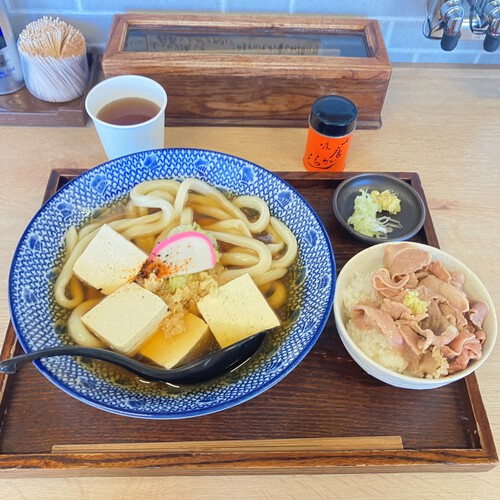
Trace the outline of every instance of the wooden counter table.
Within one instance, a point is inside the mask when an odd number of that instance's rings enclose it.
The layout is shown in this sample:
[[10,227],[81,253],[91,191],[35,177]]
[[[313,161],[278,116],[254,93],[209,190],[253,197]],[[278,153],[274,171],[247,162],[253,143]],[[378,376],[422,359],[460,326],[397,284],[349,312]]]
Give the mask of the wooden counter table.
[[[383,112],[383,125],[380,130],[355,132],[346,168],[350,172],[358,171],[419,172],[441,248],[457,257],[475,271],[490,292],[498,313],[500,309],[500,69],[492,67],[438,67],[414,66],[395,66]],[[423,498],[457,499],[498,498],[500,487],[500,466],[487,472],[475,473],[426,473],[376,474],[228,476],[224,477],[50,478],[0,479],[3,496],[11,495],[15,498],[213,498],[368,498],[400,499]],[[55,168],[90,168],[105,161],[105,155],[93,126],[89,124],[85,127],[64,128],[0,126],[0,337],[6,332],[9,320],[8,299],[8,271],[15,247],[27,224],[40,205],[50,171]],[[211,149],[239,156],[274,171],[303,170],[301,161],[306,137],[306,129],[214,127],[187,128],[166,126],[166,147],[190,147]],[[477,373],[481,392],[497,447],[500,448],[500,346],[497,345],[490,359]]]

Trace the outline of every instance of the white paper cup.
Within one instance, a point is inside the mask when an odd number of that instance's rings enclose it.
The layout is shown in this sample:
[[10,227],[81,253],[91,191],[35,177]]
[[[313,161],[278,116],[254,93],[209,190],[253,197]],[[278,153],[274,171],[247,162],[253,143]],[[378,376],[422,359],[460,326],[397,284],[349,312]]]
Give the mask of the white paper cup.
[[[104,149],[109,159],[112,159],[129,154],[152,149],[164,148],[164,123],[167,100],[167,94],[161,85],[152,79],[137,75],[123,75],[104,80],[93,88],[88,94],[85,103],[87,112],[93,121]],[[101,120],[96,116],[103,107],[113,101],[125,98],[143,98],[153,102],[161,108],[156,116],[147,121],[133,125],[114,125]]]

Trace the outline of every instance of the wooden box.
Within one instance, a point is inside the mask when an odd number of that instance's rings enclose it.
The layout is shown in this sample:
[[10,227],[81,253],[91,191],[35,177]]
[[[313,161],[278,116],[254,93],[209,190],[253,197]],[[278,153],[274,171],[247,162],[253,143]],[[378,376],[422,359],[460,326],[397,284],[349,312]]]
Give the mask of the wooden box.
[[307,127],[310,108],[315,99],[323,95],[338,94],[351,99],[359,109],[358,128],[380,128],[381,113],[391,74],[391,67],[377,20],[341,19],[324,17],[169,14],[135,14],[115,15],[102,63],[105,78],[126,74],[138,74],[151,77],[163,85],[168,95],[166,119],[168,125],[230,125]]

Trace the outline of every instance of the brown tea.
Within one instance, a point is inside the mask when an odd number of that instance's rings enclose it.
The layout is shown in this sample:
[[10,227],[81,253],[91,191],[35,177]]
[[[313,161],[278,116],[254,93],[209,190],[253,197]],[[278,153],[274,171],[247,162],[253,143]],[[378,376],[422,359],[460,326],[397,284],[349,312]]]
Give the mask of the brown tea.
[[134,125],[142,123],[151,119],[160,111],[160,107],[155,103],[147,99],[131,97],[127,98],[118,99],[107,104],[97,112],[97,118],[110,124],[117,125]]

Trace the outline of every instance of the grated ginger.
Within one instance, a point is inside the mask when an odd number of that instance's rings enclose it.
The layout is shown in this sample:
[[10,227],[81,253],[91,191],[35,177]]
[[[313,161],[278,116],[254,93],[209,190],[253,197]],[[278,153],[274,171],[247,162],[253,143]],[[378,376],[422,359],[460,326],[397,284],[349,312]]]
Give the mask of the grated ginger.
[[427,313],[430,302],[420,299],[418,291],[414,290],[408,290],[403,299],[403,304],[415,315]]
[[381,192],[377,190],[373,190],[370,194],[373,199],[375,200],[379,207],[378,212],[386,211],[393,215],[397,214],[401,211],[400,200],[395,194],[388,190]]

